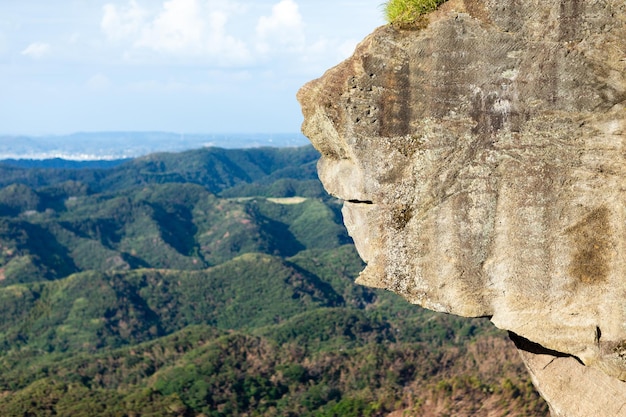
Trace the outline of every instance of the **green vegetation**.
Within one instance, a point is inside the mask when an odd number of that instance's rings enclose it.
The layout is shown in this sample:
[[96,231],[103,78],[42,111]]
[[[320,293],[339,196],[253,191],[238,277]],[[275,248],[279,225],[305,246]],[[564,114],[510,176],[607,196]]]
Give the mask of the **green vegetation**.
[[436,9],[439,5],[443,4],[446,0],[389,0],[384,5],[384,12],[386,20],[393,25],[403,28],[418,27],[422,21],[424,15]]
[[310,148],[228,151],[215,149],[173,154],[154,155],[102,169],[24,169],[0,167],[12,177],[0,189],[0,416],[316,416],[384,416],[396,410],[412,415],[441,415],[546,416],[547,408],[535,392],[511,343],[486,320],[461,318],[429,312],[406,303],[393,294],[352,284],[364,266],[343,226],[339,202],[323,194],[313,171],[317,155]]

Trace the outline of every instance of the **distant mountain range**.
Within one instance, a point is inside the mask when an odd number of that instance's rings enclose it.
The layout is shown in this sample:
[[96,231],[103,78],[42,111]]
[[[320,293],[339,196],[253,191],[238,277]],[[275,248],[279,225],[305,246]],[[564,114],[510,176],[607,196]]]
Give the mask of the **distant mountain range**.
[[93,132],[91,133],[75,133],[67,135],[30,136],[10,135],[0,135],[0,159],[50,159],[59,158],[76,161],[95,160],[111,160],[132,158],[158,152],[175,152],[206,147],[237,148],[251,148],[264,146],[281,147],[301,146],[308,144],[308,140],[300,133],[218,134],[192,134],[161,132]]

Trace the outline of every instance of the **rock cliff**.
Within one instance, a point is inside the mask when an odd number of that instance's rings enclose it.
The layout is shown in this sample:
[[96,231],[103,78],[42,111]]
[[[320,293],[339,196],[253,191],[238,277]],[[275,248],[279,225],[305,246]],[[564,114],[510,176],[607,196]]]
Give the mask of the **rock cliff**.
[[358,279],[360,283],[397,292],[411,302],[438,311],[465,316],[489,316],[498,327],[511,331],[537,387],[550,403],[553,416],[626,416],[626,271],[626,0],[451,0],[429,15],[420,29],[404,30],[387,25],[376,30],[358,46],[353,56],[306,85],[297,93],[305,119],[302,130],[323,156],[317,169],[328,192],[344,200],[344,220],[367,266]]

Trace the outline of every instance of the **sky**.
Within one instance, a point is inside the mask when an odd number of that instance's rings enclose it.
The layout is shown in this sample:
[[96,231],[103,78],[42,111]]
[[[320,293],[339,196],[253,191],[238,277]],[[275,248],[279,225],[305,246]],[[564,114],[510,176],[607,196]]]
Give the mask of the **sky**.
[[57,135],[79,132],[122,131],[160,131],[190,133],[256,133],[299,132],[302,117],[295,95],[299,87],[349,56],[358,42],[384,22],[381,7],[382,0],[80,0],[0,0],[0,134]]

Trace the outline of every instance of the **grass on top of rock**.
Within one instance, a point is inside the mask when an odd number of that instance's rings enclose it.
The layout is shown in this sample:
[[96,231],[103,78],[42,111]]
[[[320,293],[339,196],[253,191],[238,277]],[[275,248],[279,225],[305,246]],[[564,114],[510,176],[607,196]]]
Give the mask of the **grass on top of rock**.
[[390,0],[384,4],[384,12],[386,20],[394,26],[401,28],[406,28],[419,27],[423,21],[423,15],[424,15],[436,9],[439,5],[443,4],[446,0]]

